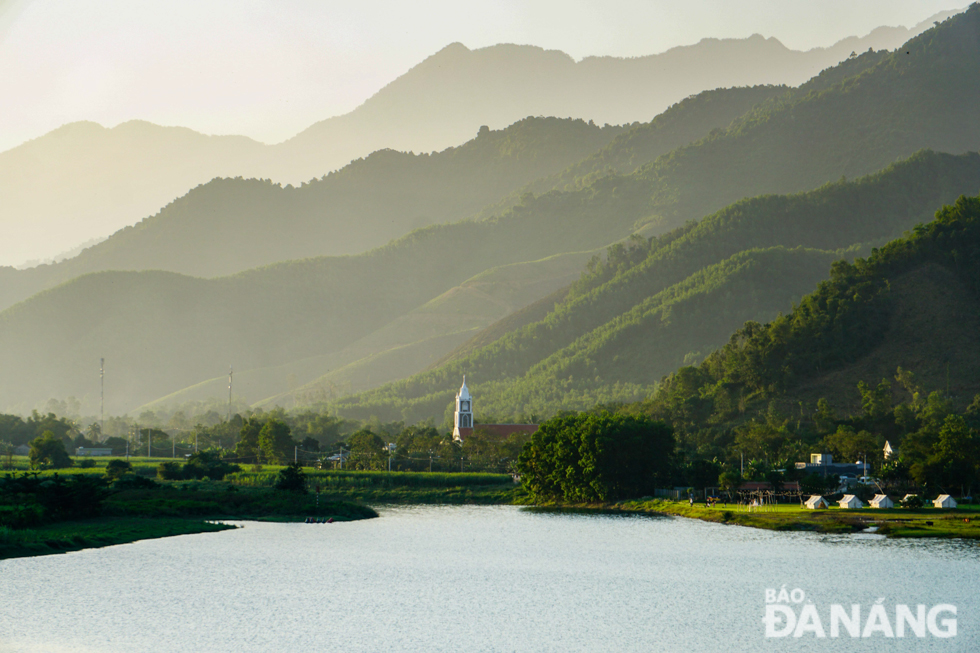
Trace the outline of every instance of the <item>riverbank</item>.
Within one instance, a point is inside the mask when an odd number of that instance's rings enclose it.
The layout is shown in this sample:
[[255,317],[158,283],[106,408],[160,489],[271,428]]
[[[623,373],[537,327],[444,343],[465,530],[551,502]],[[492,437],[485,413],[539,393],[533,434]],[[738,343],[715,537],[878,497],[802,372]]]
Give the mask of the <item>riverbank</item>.
[[231,525],[192,519],[170,518],[103,517],[91,520],[62,522],[40,526],[35,528],[15,529],[0,526],[0,559],[48,555],[129,543],[142,540],[190,534],[214,532],[236,528]]
[[923,537],[980,539],[980,509],[972,505],[950,510],[932,508],[912,509],[843,509],[834,507],[822,510],[809,510],[793,504],[779,504],[771,508],[750,511],[733,504],[726,506],[720,504],[713,508],[707,508],[702,505],[691,506],[686,502],[650,499],[621,502],[602,507],[607,510],[671,515],[718,523],[732,524],[769,530],[788,531],[806,531],[822,533],[857,533],[874,527],[876,533],[895,538],[919,538]]
[[275,490],[271,488],[240,488],[227,483],[206,481],[165,482],[160,484],[144,479],[129,489],[116,489],[108,496],[96,501],[96,507],[88,511],[89,519],[79,519],[79,510],[68,507],[74,493],[89,487],[64,484],[58,497],[52,496],[50,483],[21,487],[46,493],[32,503],[30,494],[22,492],[9,498],[20,497],[20,503],[1,506],[8,525],[0,527],[0,559],[5,558],[52,554],[183,534],[220,531],[232,527],[212,522],[218,520],[303,521],[310,517],[338,522],[375,518],[379,515],[372,508],[353,501]]

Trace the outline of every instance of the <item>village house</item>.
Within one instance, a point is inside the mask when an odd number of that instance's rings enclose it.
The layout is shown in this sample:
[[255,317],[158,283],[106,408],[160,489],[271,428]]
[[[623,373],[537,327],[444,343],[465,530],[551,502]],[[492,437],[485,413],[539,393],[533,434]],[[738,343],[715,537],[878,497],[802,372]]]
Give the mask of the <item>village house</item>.
[[77,447],[75,453],[76,456],[112,456],[112,448]]
[[810,455],[810,462],[798,462],[794,464],[796,468],[804,471],[808,474],[816,473],[826,477],[831,475],[848,476],[852,477],[861,475],[867,466],[860,463],[835,463],[831,454],[827,453],[814,453]]

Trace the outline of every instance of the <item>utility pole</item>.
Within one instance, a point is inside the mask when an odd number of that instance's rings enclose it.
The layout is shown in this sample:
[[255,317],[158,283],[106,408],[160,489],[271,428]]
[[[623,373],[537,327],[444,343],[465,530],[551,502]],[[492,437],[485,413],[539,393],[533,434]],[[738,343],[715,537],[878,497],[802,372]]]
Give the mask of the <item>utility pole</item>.
[[230,417],[232,406],[232,395],[233,373],[233,368],[229,365],[228,385],[229,397],[228,402],[227,421],[230,421]]
[[152,431],[152,428],[148,429],[147,453],[147,455],[148,460],[151,456]]
[[104,424],[104,357],[100,359],[100,436],[104,442],[105,439]]
[[429,472],[432,473],[433,454],[431,450],[430,449],[429,455],[430,461]]
[[175,459],[176,457],[176,444],[175,446],[176,438],[176,431],[171,435],[172,443],[172,450],[173,448],[172,458]]
[[298,461],[298,446],[294,446],[294,463],[295,465]]
[[340,469],[342,472],[343,468],[344,459],[343,455],[344,451],[343,452],[343,447],[341,444],[340,449]]

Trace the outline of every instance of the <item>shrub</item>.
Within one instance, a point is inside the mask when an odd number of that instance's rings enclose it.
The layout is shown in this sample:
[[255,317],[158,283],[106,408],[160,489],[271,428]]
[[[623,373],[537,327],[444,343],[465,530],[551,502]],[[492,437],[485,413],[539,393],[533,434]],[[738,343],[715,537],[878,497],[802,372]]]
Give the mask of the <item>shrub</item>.
[[105,474],[107,477],[114,480],[119,478],[125,474],[132,472],[133,467],[130,462],[120,459],[113,459],[108,462],[106,467]]
[[152,480],[132,473],[127,473],[116,479],[112,486],[114,490],[127,490],[150,489],[157,488],[159,485]]
[[907,498],[900,501],[900,505],[904,508],[911,509],[915,509],[922,508],[924,504],[922,498],[917,495],[912,495]]
[[283,468],[278,474],[275,485],[276,490],[290,491],[304,494],[308,492],[306,485],[306,479],[300,464],[296,463],[292,463]]
[[231,464],[221,460],[220,452],[213,450],[198,451],[191,455],[183,467],[183,479],[204,479],[223,480],[226,475],[240,471],[240,467],[235,464]]
[[41,435],[30,442],[30,463],[33,468],[41,467],[58,469],[72,467],[73,461],[66,451],[64,443],[60,438],[56,437],[52,431],[44,431]]
[[157,468],[157,477],[163,480],[179,480],[183,478],[180,462],[172,461],[160,463]]

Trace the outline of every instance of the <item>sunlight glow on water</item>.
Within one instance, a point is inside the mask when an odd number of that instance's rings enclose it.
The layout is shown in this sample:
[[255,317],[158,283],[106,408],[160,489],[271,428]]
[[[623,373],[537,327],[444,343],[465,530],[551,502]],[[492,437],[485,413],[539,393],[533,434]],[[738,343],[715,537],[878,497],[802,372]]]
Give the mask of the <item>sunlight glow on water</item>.
[[[980,545],[969,543],[769,532],[670,518],[533,513],[512,507],[400,507],[381,510],[381,519],[330,525],[245,523],[241,530],[163,539],[68,554],[0,562],[0,652],[117,652],[416,651],[834,651],[979,651],[976,584],[980,576]],[[869,607],[882,596],[888,604],[957,604],[959,635],[953,639],[858,640],[764,639],[764,589],[801,587],[817,605],[859,603]]]

